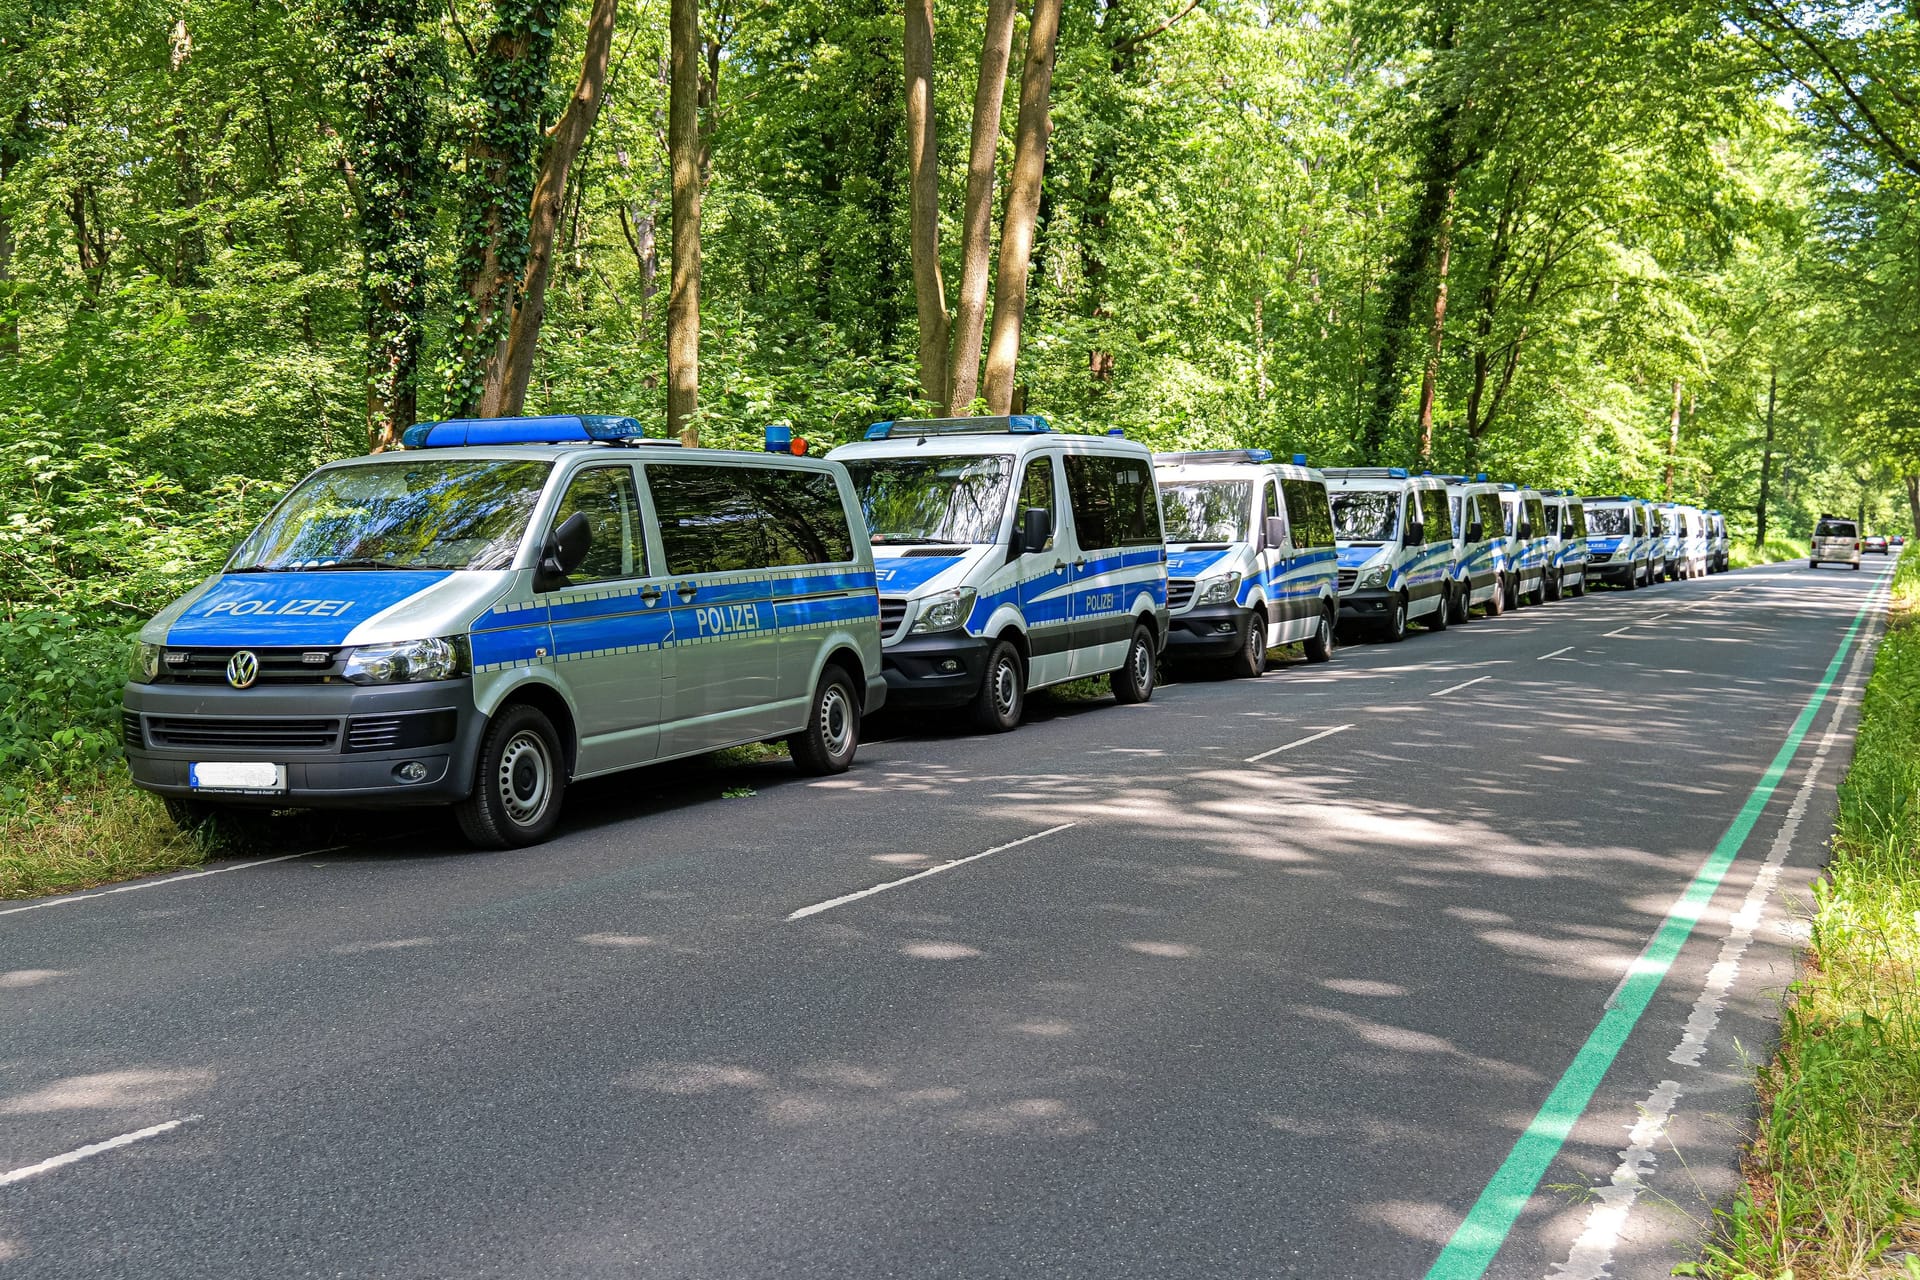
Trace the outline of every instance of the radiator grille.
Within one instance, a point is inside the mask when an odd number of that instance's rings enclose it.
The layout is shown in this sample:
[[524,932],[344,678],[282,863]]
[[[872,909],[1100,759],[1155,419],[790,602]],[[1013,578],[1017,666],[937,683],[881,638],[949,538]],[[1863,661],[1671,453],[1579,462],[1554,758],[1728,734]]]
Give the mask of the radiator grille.
[[[260,665],[256,684],[285,683],[314,683],[339,674],[340,649],[278,649],[252,649]],[[195,684],[225,684],[227,664],[239,647],[196,648],[167,648],[162,664],[162,679],[168,682]]]
[[1184,608],[1191,603],[1195,592],[1196,582],[1191,579],[1170,579],[1168,583],[1168,609],[1176,610]]
[[336,718],[308,718],[148,716],[146,723],[147,735],[155,746],[215,748],[224,751],[280,750],[299,751],[322,751],[334,749],[340,736],[340,721]]
[[880,617],[882,638],[893,636],[903,623],[907,609],[907,599],[903,597],[890,597],[882,596],[880,600]]
[[137,750],[144,748],[145,739],[140,716],[137,712],[122,710],[122,720],[123,742],[127,748]]
[[1356,583],[1358,575],[1358,568],[1339,568],[1338,573],[1338,592],[1345,593],[1351,591]]

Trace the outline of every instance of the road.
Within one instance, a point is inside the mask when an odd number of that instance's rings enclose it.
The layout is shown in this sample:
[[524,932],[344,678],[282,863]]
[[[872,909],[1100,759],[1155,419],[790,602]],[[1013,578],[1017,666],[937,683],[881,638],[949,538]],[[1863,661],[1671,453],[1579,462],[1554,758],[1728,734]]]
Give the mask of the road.
[[[1243,680],[1175,683],[1143,707],[1035,703],[1035,724],[989,739],[930,723],[895,724],[843,778],[803,782],[778,763],[668,769],[576,791],[562,837],[537,851],[474,854],[435,824],[345,849],[0,911],[0,1172],[0,1222],[0,1275],[45,1277],[494,1276],[798,1277],[1657,1276],[1693,1249],[1709,1204],[1732,1188],[1735,1127],[1751,1105],[1741,1053],[1767,1044],[1774,997],[1792,973],[1796,905],[1818,864],[1889,565],[1851,573],[1780,567],[1550,605]],[[1717,880],[1711,859],[1746,805],[1753,827]],[[876,894],[858,891],[972,857]]]

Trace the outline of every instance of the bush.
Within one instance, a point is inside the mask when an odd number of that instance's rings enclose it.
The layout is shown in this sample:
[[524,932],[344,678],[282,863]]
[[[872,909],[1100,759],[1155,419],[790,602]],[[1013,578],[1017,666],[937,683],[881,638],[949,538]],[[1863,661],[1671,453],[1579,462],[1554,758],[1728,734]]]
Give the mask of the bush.
[[[0,701],[9,713],[0,723],[0,780],[25,776],[49,779],[84,776],[119,758],[118,704],[131,631],[101,630],[64,613],[37,609],[0,618]],[[17,796],[18,785],[0,782],[0,792],[10,804]]]

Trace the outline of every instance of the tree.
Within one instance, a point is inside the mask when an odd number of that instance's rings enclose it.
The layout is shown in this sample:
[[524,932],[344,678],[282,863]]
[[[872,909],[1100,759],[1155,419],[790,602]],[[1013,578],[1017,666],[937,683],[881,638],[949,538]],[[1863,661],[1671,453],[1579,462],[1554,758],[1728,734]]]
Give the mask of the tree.
[[712,80],[703,75],[698,0],[671,0],[670,35],[671,82],[668,129],[672,198],[672,237],[667,346],[668,384],[668,427],[688,446],[699,443],[697,418],[700,350],[701,219],[709,141],[700,123],[700,108],[712,92]]

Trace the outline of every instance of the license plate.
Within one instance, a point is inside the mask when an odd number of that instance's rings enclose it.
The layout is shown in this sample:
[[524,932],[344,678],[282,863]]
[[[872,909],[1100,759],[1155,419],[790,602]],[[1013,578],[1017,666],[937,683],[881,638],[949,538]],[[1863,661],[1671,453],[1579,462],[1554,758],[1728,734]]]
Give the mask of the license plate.
[[282,792],[286,790],[286,766],[270,763],[242,762],[209,762],[190,764],[190,785],[196,789],[207,790],[258,792]]

